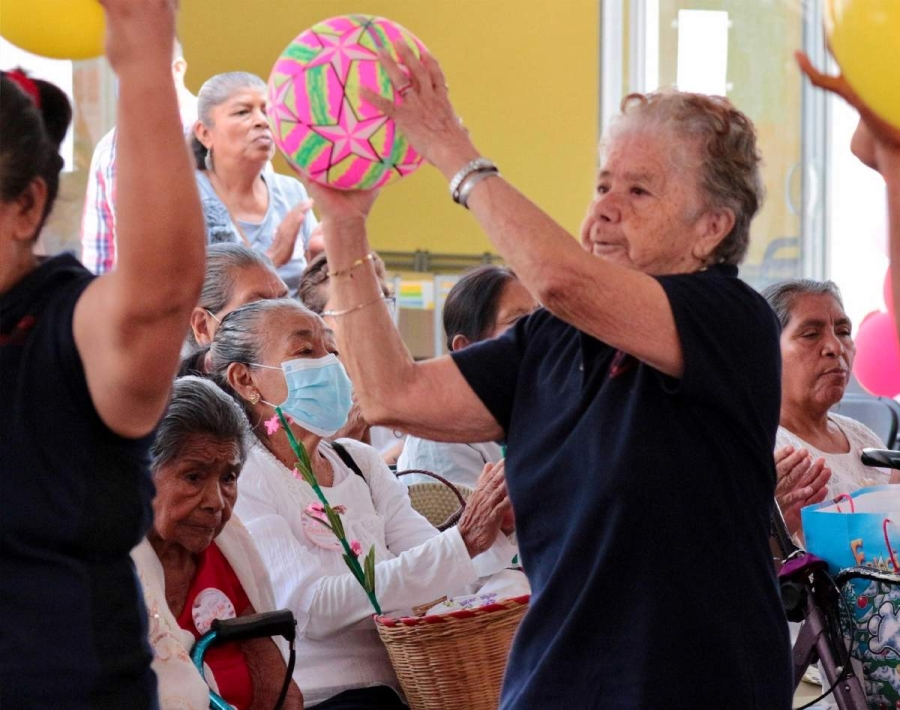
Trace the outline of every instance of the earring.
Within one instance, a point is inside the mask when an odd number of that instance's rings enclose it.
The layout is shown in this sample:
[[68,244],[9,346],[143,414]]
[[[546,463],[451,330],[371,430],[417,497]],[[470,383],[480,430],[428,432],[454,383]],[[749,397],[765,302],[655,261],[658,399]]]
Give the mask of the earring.
[[253,392],[248,399],[249,403],[254,406],[259,403],[260,399],[260,394],[257,392]]
[[213,156],[213,152],[212,148],[209,148],[205,157],[204,162],[207,172],[214,172]]

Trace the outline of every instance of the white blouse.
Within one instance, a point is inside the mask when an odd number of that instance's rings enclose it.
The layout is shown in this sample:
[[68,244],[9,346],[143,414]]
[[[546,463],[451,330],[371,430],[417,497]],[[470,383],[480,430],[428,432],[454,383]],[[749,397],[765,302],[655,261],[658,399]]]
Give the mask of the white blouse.
[[890,470],[864,466],[860,460],[862,448],[885,448],[884,444],[872,430],[856,420],[829,412],[828,419],[837,426],[846,437],[850,445],[849,453],[829,453],[821,451],[803,440],[783,427],[779,426],[776,437],[776,450],[788,445],[808,450],[813,459],[824,458],[826,465],[833,471],[827,487],[827,500],[842,494],[849,494],[864,487],[889,483]]
[[[487,463],[498,463],[502,458],[502,448],[498,443],[490,442],[472,444],[440,442],[409,436],[397,463],[398,472],[410,469],[422,469],[436,473],[453,483],[475,488],[478,479]],[[413,483],[428,482],[435,480],[420,474],[410,474],[401,478],[407,487]]]
[[[349,571],[332,534],[302,514],[309,505],[319,501],[311,487],[277,460],[258,440],[253,441],[240,477],[236,510],[252,536],[272,580],[277,608],[290,608],[298,620],[297,661],[294,676],[309,708],[347,689],[380,685],[400,688],[371,618],[374,610],[362,588]],[[340,442],[365,475],[365,480],[348,469],[330,445],[324,442],[318,448],[335,469],[333,486],[322,489],[330,504],[347,508],[341,517],[348,540],[359,540],[363,555],[374,545],[376,564],[376,594],[384,614],[406,614],[414,606],[427,603],[443,596],[468,592],[477,579],[510,566],[517,549],[501,534],[492,549],[472,560],[456,527],[440,533],[412,508],[404,485],[392,474],[373,447],[343,438]]]

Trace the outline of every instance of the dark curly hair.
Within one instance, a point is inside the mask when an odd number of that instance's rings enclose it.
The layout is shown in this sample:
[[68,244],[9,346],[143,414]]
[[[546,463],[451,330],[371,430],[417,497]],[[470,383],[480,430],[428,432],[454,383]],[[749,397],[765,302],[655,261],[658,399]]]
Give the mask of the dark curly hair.
[[729,208],[735,215],[735,225],[711,254],[715,262],[737,265],[744,259],[749,245],[750,225],[765,199],[760,169],[761,157],[756,144],[756,130],[751,120],[723,97],[691,93],[668,89],[645,94],[630,94],[622,100],[620,116],[612,126],[611,136],[635,123],[650,123],[662,126],[687,142],[693,142],[699,151],[700,167],[700,184],[710,208]]

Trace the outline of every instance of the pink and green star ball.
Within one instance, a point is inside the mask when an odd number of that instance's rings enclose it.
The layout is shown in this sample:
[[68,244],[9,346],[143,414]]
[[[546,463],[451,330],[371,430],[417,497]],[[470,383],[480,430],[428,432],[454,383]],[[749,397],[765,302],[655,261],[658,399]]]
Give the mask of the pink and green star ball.
[[395,91],[377,56],[379,49],[386,48],[396,60],[395,41],[402,40],[419,56],[425,46],[406,29],[387,19],[365,15],[348,15],[324,20],[296,37],[277,60],[269,77],[268,114],[276,145],[295,168],[315,181],[340,189],[373,189],[397,180],[417,169],[423,161],[393,122],[361,99],[360,88],[366,87],[390,100],[396,100]]

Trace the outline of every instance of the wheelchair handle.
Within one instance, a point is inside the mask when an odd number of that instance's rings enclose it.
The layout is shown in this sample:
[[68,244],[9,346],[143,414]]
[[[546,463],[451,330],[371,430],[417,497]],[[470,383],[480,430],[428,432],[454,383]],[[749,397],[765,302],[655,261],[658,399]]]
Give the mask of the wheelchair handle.
[[[291,679],[295,661],[294,641],[296,634],[296,624],[293,614],[289,609],[262,613],[224,620],[217,619],[212,622],[210,630],[198,639],[191,650],[190,657],[204,681],[203,659],[210,646],[227,642],[276,636],[282,636],[290,643],[290,651],[284,683],[275,709],[279,710],[283,705]],[[231,706],[210,688],[210,710],[233,710]]]
[[290,642],[295,639],[295,621],[291,610],[280,610],[223,620],[215,619],[211,625],[211,630],[217,632],[217,643],[223,643],[263,637],[281,636]]
[[881,467],[900,470],[900,451],[881,449],[867,448],[862,450],[861,460],[864,465],[874,467]]

